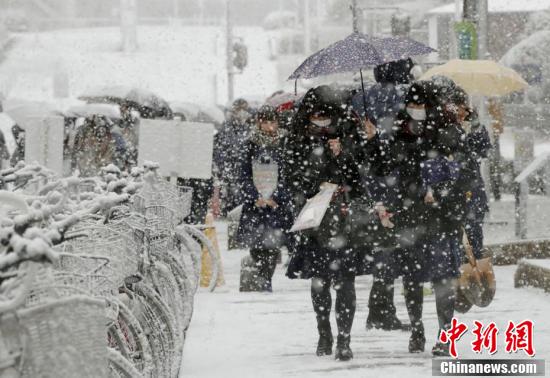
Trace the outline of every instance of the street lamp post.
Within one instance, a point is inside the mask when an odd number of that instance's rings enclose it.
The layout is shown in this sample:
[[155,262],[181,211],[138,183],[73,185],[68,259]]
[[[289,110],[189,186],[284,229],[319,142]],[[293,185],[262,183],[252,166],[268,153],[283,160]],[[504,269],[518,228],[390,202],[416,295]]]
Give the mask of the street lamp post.
[[489,54],[488,53],[488,0],[479,0],[478,19],[478,57],[481,59],[487,59]]
[[304,11],[303,17],[304,23],[304,51],[307,56],[311,51],[311,33],[310,10],[310,0],[304,0],[303,3],[304,7],[303,11]]
[[226,0],[226,58],[227,80],[227,92],[228,102],[232,102],[234,98],[234,75],[235,75],[233,67],[233,39],[232,32],[231,7],[231,0]]
[[352,14],[352,24],[353,32],[355,33],[359,32],[359,22],[358,9],[357,0],[351,0],[351,4],[350,6]]

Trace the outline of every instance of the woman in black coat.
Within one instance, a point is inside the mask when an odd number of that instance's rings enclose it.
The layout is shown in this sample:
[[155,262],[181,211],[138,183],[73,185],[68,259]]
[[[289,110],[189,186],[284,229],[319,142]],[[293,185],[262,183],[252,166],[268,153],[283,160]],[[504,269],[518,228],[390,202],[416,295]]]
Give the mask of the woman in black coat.
[[286,235],[292,223],[289,192],[285,185],[282,156],[282,148],[285,132],[279,128],[278,117],[275,109],[269,106],[264,106],[256,113],[256,128],[252,130],[250,138],[244,145],[239,184],[242,189],[243,209],[237,233],[237,241],[243,245],[249,247],[251,256],[257,263],[263,284],[263,290],[271,292],[273,287],[271,281],[275,270],[277,257],[280,251],[280,247],[286,243]]
[[[436,305],[440,329],[445,331],[450,325],[454,311],[455,287],[463,254],[460,244],[461,231],[466,207],[465,194],[468,184],[461,176],[461,156],[468,156],[463,130],[450,102],[439,96],[440,88],[430,82],[417,82],[412,85],[405,99],[406,108],[398,114],[393,132],[381,147],[386,148],[386,160],[379,164],[379,168],[394,184],[387,190],[393,194],[386,197],[394,199],[385,204],[395,216],[391,219],[395,223],[396,249],[392,256],[397,275],[402,275],[405,288],[405,299],[412,327],[409,349],[411,353],[424,351],[425,338],[422,320],[423,282],[431,281],[436,295]],[[448,355],[448,346],[437,342],[432,351],[433,355]]]
[[350,334],[355,311],[355,276],[360,266],[360,262],[356,250],[351,247],[347,219],[350,203],[364,194],[358,169],[352,151],[352,145],[355,141],[354,131],[357,126],[354,119],[348,115],[338,94],[327,86],[320,86],[307,92],[294,119],[292,132],[285,150],[286,178],[292,192],[295,209],[302,209],[307,199],[316,195],[324,183],[337,184],[338,188],[320,226],[300,233],[300,242],[289,264],[287,277],[311,279],[311,292],[313,307],[316,314],[319,336],[317,356],[332,354],[333,338],[329,319],[332,305],[330,290],[331,284],[336,291],[336,317],[338,332],[335,356],[337,360],[350,360],[353,356],[350,346]]

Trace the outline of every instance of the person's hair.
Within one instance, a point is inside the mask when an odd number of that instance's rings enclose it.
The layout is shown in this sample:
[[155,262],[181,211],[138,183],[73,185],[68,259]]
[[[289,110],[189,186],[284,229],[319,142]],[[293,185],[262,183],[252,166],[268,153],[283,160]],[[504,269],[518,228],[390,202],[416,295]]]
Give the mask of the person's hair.
[[232,104],[232,108],[233,110],[246,109],[249,107],[248,103],[245,99],[241,98],[237,98]]
[[434,99],[432,98],[433,94],[431,82],[427,81],[417,81],[411,85],[405,97],[404,101],[405,105],[409,104],[426,105],[426,106],[431,105]]
[[292,123],[292,132],[296,135],[305,135],[307,126],[310,122],[309,120],[312,115],[319,114],[335,119],[339,118],[343,118],[346,116],[342,101],[341,100],[335,90],[325,85],[324,85],[309,89],[302,99],[294,116]]
[[278,115],[274,107],[273,107],[269,105],[262,105],[264,106],[260,107],[256,114],[256,119],[257,123],[260,123],[268,121],[278,121]]
[[383,84],[387,83],[394,84],[409,84],[412,79],[411,70],[414,65],[414,63],[411,58],[407,58],[382,64],[375,67],[373,71],[375,80],[379,83]]
[[468,106],[469,104],[469,97],[467,93],[460,87],[458,86],[457,85],[451,93],[449,97],[450,102],[460,106]]

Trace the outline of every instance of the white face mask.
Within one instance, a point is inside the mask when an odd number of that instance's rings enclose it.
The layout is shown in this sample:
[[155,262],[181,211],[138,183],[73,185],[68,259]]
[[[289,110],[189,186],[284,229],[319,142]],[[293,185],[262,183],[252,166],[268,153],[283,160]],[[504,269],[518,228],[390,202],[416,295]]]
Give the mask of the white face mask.
[[420,109],[408,107],[407,106],[406,110],[410,117],[414,120],[418,121],[422,121],[426,120],[426,110],[424,109]]
[[314,120],[311,121],[312,124],[319,127],[328,127],[331,125],[332,121],[329,117],[328,119]]

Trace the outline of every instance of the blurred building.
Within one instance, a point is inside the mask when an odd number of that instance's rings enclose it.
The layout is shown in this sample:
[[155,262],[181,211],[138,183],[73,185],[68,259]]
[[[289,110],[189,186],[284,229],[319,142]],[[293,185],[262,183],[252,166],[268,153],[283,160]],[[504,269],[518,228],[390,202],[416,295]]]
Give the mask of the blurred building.
[[[91,1],[77,0],[0,0],[0,23],[5,23],[6,18],[16,31],[56,29],[60,28],[75,27],[115,26],[120,22],[120,0],[95,0]],[[178,19],[181,24],[192,25],[219,25],[223,23],[226,0],[136,0],[138,23],[151,25],[168,23]],[[233,10],[233,21],[235,26],[260,26],[264,18],[273,11],[289,10],[293,11],[299,7],[300,0],[230,0]]]
[[[498,60],[513,46],[525,37],[523,33],[528,19],[533,13],[550,9],[550,0],[489,0],[488,33],[488,51],[492,59]],[[454,57],[452,36],[454,35],[453,26],[456,19],[460,19],[462,7],[458,7],[458,14],[455,2],[432,9],[428,12],[429,21],[429,35],[430,45],[438,50],[438,60],[443,60]]]

